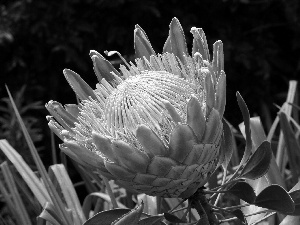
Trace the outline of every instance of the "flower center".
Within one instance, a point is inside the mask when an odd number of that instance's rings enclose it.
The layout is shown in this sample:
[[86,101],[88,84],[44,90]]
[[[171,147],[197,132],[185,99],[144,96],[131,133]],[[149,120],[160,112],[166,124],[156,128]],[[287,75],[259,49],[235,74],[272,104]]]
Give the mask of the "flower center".
[[125,133],[134,131],[139,124],[147,124],[150,128],[158,131],[161,130],[161,126],[164,115],[164,101],[169,101],[177,109],[179,114],[184,117],[183,113],[186,106],[187,101],[194,92],[192,84],[177,76],[165,71],[145,71],[140,74],[135,76],[131,76],[118,85],[106,100],[105,107],[104,116],[107,128],[113,134],[117,131]]

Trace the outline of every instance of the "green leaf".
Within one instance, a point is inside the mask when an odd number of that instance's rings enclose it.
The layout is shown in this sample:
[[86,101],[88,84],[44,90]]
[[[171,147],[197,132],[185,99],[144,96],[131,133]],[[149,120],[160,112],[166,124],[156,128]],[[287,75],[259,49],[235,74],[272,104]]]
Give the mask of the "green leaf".
[[5,140],[0,140],[0,148],[6,156],[11,162],[15,167],[23,179],[34,194],[41,206],[45,206],[46,202],[51,201],[50,197],[46,189],[36,175],[26,163],[20,154]]
[[253,189],[248,183],[244,182],[238,182],[236,183],[228,189],[228,192],[238,197],[248,203],[252,204],[254,201],[256,197],[255,193]]
[[300,223],[300,217],[298,216],[289,216],[289,215],[285,217],[279,225],[299,225]]
[[285,113],[280,113],[279,116],[281,129],[283,133],[286,147],[288,156],[289,158],[289,164],[291,169],[293,180],[297,181],[300,174],[299,166],[300,160],[300,146],[298,141],[295,136],[295,134],[289,122]]
[[250,117],[249,112],[247,106],[244,101],[242,97],[238,91],[237,93],[237,99],[239,107],[242,113],[245,126],[246,144],[246,146],[243,157],[240,163],[240,165],[242,165],[248,160],[251,153],[252,147],[251,133],[250,126]]
[[86,221],[86,219],[83,213],[80,202],[77,195],[72,182],[63,164],[58,164],[50,166],[49,174],[53,173],[59,185],[60,191],[61,191],[67,205],[67,207],[73,211],[73,217],[74,223],[80,225]]
[[137,225],[141,217],[143,211],[144,205],[143,201],[142,204],[138,206],[122,217],[120,218],[116,221],[111,224],[113,225],[129,225],[127,224]]
[[225,171],[226,171],[231,159],[233,152],[233,135],[231,129],[225,119],[223,118],[222,120],[223,124],[224,138],[223,136],[224,143],[221,147],[221,152],[223,159],[222,166],[224,170]]
[[0,166],[4,180],[7,186],[10,193],[12,199],[14,203],[14,207],[12,210],[17,212],[18,216],[22,223],[30,225],[32,224],[20,194],[18,189],[17,188],[13,175],[9,168],[7,161],[4,161]]
[[[92,207],[92,199],[95,198],[99,198],[105,201],[110,204],[112,204],[112,203],[111,199],[109,195],[101,192],[95,192],[91,193],[85,197],[82,208],[85,216],[88,217],[90,211]],[[119,202],[117,202],[118,206],[118,208],[126,208],[126,206]]]
[[294,212],[295,208],[294,203],[292,199],[288,193],[280,186],[275,184],[273,184],[264,189],[263,191],[259,193],[255,200],[254,204],[257,206],[265,208],[272,210],[278,211],[278,212],[286,214]]
[[54,207],[52,203],[47,202],[45,206],[44,207],[43,211],[41,213],[38,217],[39,218],[44,219],[44,220],[49,222],[54,225],[61,225],[62,223],[62,222],[58,216],[56,214],[54,210]]
[[243,213],[240,209],[238,209],[231,212],[233,215],[234,215],[245,224],[247,224],[247,222]]
[[244,166],[240,175],[240,177],[254,180],[262,176],[267,172],[269,168],[272,155],[272,152],[270,144],[268,141],[264,141],[258,148]]
[[288,215],[299,216],[300,216],[300,190],[296,190],[288,193],[290,194],[290,195],[294,202],[295,208],[294,212]]
[[104,211],[96,214],[96,215],[86,221],[83,225],[100,225],[98,224],[105,225],[110,225],[119,218],[128,213],[132,210],[129,209],[114,209],[112,210]]
[[[86,221],[83,225],[100,225],[98,224],[105,225],[110,225],[114,222],[120,222],[120,224],[137,224],[136,219],[138,221],[141,216],[143,209],[143,204],[132,210],[128,209],[119,209],[121,208],[101,212],[96,214],[96,215]],[[114,224],[118,224],[119,225],[118,223],[114,223]],[[123,219],[124,217],[124,220],[120,220]]]
[[168,213],[164,213],[164,216],[166,220],[172,223],[185,223],[187,222],[183,220],[172,214]]
[[36,164],[45,186],[52,201],[56,208],[55,208],[58,214],[63,221],[63,224],[71,225],[72,224],[72,218],[71,218],[69,213],[67,213],[66,209],[63,203],[51,182],[44,165],[38,153],[30,136],[20,115],[12,97],[7,87],[6,87],[9,97],[13,107],[15,113],[24,135],[32,156]]
[[[261,121],[259,117],[251,117],[250,120],[251,135],[254,147],[256,148],[267,139],[266,135],[263,128]],[[285,188],[286,190],[286,185],[284,180],[280,172],[277,164],[276,163],[275,158],[273,152],[272,153],[269,171],[265,175],[270,183],[271,184],[277,184]],[[261,180],[257,180],[258,183]]]
[[143,219],[141,219],[138,223],[138,225],[161,225],[165,224],[165,223],[161,221],[164,217],[162,216],[153,216]]

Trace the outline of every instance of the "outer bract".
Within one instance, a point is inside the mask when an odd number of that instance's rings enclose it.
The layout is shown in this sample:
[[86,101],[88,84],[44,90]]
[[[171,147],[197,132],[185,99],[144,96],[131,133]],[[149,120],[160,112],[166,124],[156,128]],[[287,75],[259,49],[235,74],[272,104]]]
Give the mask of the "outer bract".
[[70,70],[64,70],[64,75],[81,101],[79,105],[67,105],[63,107],[60,103],[51,100],[46,106],[52,116],[48,116],[49,126],[63,142],[60,146],[61,150],[82,165],[100,173],[110,179],[114,179],[121,185],[131,190],[157,196],[186,198],[192,195],[197,189],[205,184],[219,162],[219,151],[222,143],[223,133],[222,119],[225,106],[225,91],[226,81],[223,66],[223,53],[221,40],[216,42],[213,49],[213,58],[211,62],[203,29],[192,28],[191,32],[194,37],[192,55],[188,54],[182,27],[175,17],[171,22],[169,36],[165,44],[163,54],[156,54],[153,49],[144,31],[137,24],[134,35],[136,54],[137,58],[134,63],[130,62],[120,66],[120,71],[116,70],[102,55],[95,51],[90,53],[99,82],[94,90],[82,80],[81,76]]

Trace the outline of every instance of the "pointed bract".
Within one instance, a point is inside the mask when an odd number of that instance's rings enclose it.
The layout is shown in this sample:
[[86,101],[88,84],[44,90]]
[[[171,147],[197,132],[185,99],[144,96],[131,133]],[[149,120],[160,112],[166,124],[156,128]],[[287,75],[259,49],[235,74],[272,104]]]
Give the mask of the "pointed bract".
[[151,129],[144,125],[139,125],[136,131],[136,137],[138,140],[150,157],[152,157],[155,155],[159,155],[163,156],[167,154],[167,150],[160,138],[154,133]]
[[113,73],[118,76],[120,77],[120,73],[113,67],[111,63],[102,56],[103,57],[100,57],[96,55],[92,55],[91,58],[93,62],[94,67],[94,71],[100,83],[103,78],[105,79],[110,83],[112,83],[115,79]]
[[176,17],[174,18],[173,18],[170,25],[169,36],[165,44],[163,51],[164,53],[167,52],[172,53],[176,56],[183,62],[184,62],[184,55],[188,55],[187,51],[187,47],[185,38],[183,30],[180,23]]
[[188,103],[187,108],[187,124],[192,128],[194,132],[197,137],[198,142],[201,141],[202,138],[205,131],[205,126],[206,120],[204,115],[200,104],[196,97],[192,96]]
[[226,100],[226,76],[224,71],[222,70],[219,77],[216,87],[216,99],[215,108],[219,111],[220,117],[221,118],[222,118],[225,110]]
[[183,162],[192,149],[194,144],[196,144],[196,137],[192,129],[187,125],[182,125],[178,124],[172,132],[170,136],[170,141],[169,146],[170,148],[169,157],[180,162]]
[[193,46],[192,55],[193,55],[197,52],[199,52],[204,60],[209,61],[210,59],[210,57],[207,43],[206,38],[204,32],[201,28],[197,28],[193,27],[191,29],[191,33],[192,33],[194,37],[193,42]]
[[83,100],[89,99],[90,96],[92,99],[96,99],[96,97],[94,93],[92,88],[76,73],[73,71],[68,69],[64,69],[63,74],[64,72],[65,77],[72,88],[73,90],[80,99]]
[[135,56],[137,58],[141,58],[145,57],[148,60],[150,60],[150,56],[153,55],[155,55],[155,53],[144,31],[137,25],[134,31],[134,38]]
[[140,151],[134,147],[131,146],[125,142],[120,140],[119,140],[112,142],[112,150],[114,154],[118,159],[119,164],[124,166],[130,170],[142,173],[145,173],[149,162],[149,158],[148,157],[144,152]]

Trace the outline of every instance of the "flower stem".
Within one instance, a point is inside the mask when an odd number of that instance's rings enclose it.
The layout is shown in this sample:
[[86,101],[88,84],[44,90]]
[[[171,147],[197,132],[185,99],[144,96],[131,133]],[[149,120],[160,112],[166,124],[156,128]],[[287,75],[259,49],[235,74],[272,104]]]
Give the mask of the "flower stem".
[[108,196],[109,195],[114,209],[117,208],[118,208],[118,206],[117,202],[113,193],[110,185],[107,178],[103,176],[101,176],[102,179],[105,184],[106,188],[108,192]]
[[209,204],[204,192],[203,189],[199,188],[196,193],[189,198],[189,201],[191,201],[191,206],[196,209],[199,215],[201,220],[203,220],[203,225],[205,220],[206,221],[208,221],[205,223],[212,225],[218,225],[219,223],[212,209],[210,204]]

